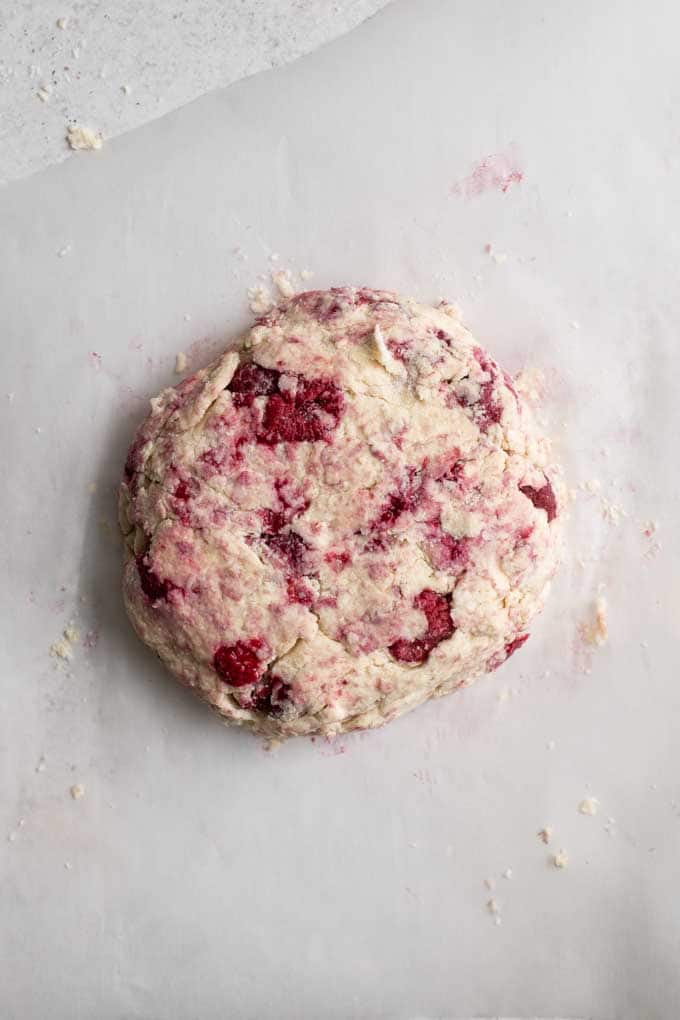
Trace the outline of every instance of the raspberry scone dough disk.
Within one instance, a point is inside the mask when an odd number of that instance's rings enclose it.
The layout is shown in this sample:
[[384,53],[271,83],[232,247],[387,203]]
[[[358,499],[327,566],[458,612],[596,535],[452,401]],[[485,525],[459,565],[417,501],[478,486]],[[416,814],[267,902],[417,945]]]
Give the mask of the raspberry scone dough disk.
[[299,294],[254,324],[238,353],[232,351],[156,398],[130,449],[120,493],[120,520],[125,539],[124,598],[133,627],[183,684],[191,687],[226,719],[272,737],[378,727],[434,696],[446,694],[497,667],[526,640],[529,623],[542,606],[558,560],[561,487],[549,460],[549,443],[536,432],[531,413],[506,373],[479,347],[447,303],[433,309],[386,291],[336,289]]

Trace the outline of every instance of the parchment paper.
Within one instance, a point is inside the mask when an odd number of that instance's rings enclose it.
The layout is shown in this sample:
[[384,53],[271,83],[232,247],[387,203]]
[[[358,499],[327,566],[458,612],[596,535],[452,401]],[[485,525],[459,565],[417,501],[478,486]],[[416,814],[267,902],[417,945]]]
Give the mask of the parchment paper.
[[[283,70],[250,79],[0,193],[2,618],[0,749],[0,997],[2,1018],[385,1018],[498,1016],[670,1018],[680,1010],[678,878],[680,843],[677,471],[680,288],[678,14],[671,3],[420,2],[397,2],[351,35]],[[574,496],[566,561],[529,643],[508,664],[470,689],[427,706],[384,730],[333,742],[294,741],[270,753],[250,736],[226,729],[172,680],[133,636],[121,607],[114,495],[128,442],[152,395],[173,380],[178,350],[196,367],[248,322],[247,287],[280,266],[316,274],[304,286],[363,283],[458,301],[475,335],[514,373],[525,367],[543,403]],[[598,593],[607,600],[609,637],[600,648],[582,641]],[[80,632],[69,663],[48,652],[72,620]],[[587,797],[598,799],[596,816],[578,812]],[[554,868],[552,854],[567,854],[568,868]],[[554,830],[547,846],[536,835],[546,825]]]

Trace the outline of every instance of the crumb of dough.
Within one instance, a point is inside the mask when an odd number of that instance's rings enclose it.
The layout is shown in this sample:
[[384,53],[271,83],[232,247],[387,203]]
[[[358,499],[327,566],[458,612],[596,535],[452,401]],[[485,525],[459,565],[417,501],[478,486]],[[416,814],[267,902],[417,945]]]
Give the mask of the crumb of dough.
[[513,877],[513,872],[512,868],[508,868],[502,873],[502,877],[510,881]]
[[314,276],[313,272],[308,269],[304,269],[300,272],[300,276],[303,281],[308,281]]
[[41,756],[37,764],[35,769],[36,773],[42,773],[46,770],[47,764],[46,766],[46,761],[44,755]]
[[262,286],[256,286],[248,290],[249,306],[254,315],[265,315],[272,307],[274,302],[269,292]]
[[69,20],[68,17],[59,17],[56,22],[57,27],[61,30],[65,30],[67,28]]
[[187,357],[184,352],[180,352],[176,355],[175,364],[175,374],[181,374],[185,372],[187,368]]
[[485,887],[490,891],[494,889],[496,884],[494,878],[485,878],[484,883]]
[[612,502],[605,497],[602,497],[600,503],[602,516],[605,521],[615,526],[619,526],[622,520],[628,517],[627,512],[620,506]]
[[642,528],[642,532],[645,537],[649,538],[653,537],[656,533],[659,527],[658,521],[653,520],[649,520],[644,522]]
[[127,84],[125,84],[121,86],[121,90],[124,94],[125,95],[129,95],[131,92],[131,87]]
[[553,829],[549,826],[545,826],[545,827],[538,831],[537,835],[540,840],[546,845],[549,843],[553,833]]
[[489,253],[493,261],[497,264],[503,264],[507,261],[508,257],[506,253],[501,253],[493,251]]
[[72,150],[98,150],[102,148],[103,142],[101,135],[98,135],[89,128],[77,125],[68,127],[66,137],[68,144]]
[[290,298],[294,296],[295,292],[295,288],[292,282],[289,270],[279,270],[271,273],[272,280],[280,294],[284,298]]
[[569,863],[569,859],[567,854],[564,850],[560,850],[560,851],[553,855],[552,861],[553,865],[556,869],[565,869]]
[[61,637],[51,645],[49,650],[51,656],[63,660],[69,660],[73,657],[74,645],[78,643],[80,636],[78,629],[72,624],[69,624],[64,630]]
[[578,806],[579,813],[586,815],[593,816],[597,814],[599,805],[599,801],[595,798],[589,797],[581,801]]
[[593,615],[591,619],[581,625],[580,631],[582,639],[588,644],[600,647],[606,643],[608,636],[607,613],[607,603],[605,598],[600,595],[595,602]]
[[81,799],[85,793],[85,788],[82,784],[78,783],[70,786],[70,792],[72,799],[77,800]]
[[546,384],[545,373],[539,366],[525,366],[514,378],[514,384],[519,393],[525,397],[530,403],[534,404],[539,403],[545,394]]
[[487,243],[484,247],[485,254],[486,252],[496,264],[502,264],[506,262],[508,258],[507,254],[496,252],[491,243]]
[[489,913],[493,916],[495,925],[499,927],[502,923],[502,919],[500,913],[500,904],[496,900],[492,898],[486,904]]

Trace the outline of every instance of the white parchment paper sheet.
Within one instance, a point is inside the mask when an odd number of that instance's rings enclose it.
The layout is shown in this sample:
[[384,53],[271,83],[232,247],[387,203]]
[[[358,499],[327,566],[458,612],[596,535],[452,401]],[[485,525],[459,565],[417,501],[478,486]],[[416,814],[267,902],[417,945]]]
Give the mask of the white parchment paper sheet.
[[16,179],[65,159],[71,153],[66,142],[66,125],[78,123],[109,139],[167,113],[209,91],[265,69],[281,66],[352,28],[382,8],[388,0],[186,0],[177,3],[167,0],[66,0],[4,0],[0,7],[0,183]]
[[[0,193],[2,618],[0,748],[0,997],[2,1018],[318,1018],[517,1016],[668,1019],[679,1010],[677,889],[680,846],[677,474],[680,287],[678,14],[671,3],[421,2],[398,2],[350,35],[288,68],[249,80]],[[170,678],[132,635],[121,608],[114,494],[128,442],[151,394],[174,380],[174,354],[183,349],[195,368],[247,322],[246,287],[275,265],[314,270],[313,285],[365,283],[458,300],[472,329],[511,371],[542,368],[550,423],[572,486],[597,478],[601,491],[578,493],[572,512],[569,555],[531,640],[505,667],[467,691],[431,704],[385,730],[329,744],[298,741],[269,754],[252,737],[225,729]],[[609,642],[588,650],[577,635],[601,584],[609,604]],[[77,644],[71,665],[57,664],[47,650],[73,618],[92,647]],[[486,156],[518,172],[507,185],[487,169],[456,191]],[[595,817],[578,814],[578,803],[589,794],[600,801]],[[563,848],[569,867],[558,872],[549,857]],[[555,830],[548,847],[535,834],[547,824]],[[485,905],[493,896],[500,906],[500,927]],[[79,801],[68,794],[74,782],[86,787]]]

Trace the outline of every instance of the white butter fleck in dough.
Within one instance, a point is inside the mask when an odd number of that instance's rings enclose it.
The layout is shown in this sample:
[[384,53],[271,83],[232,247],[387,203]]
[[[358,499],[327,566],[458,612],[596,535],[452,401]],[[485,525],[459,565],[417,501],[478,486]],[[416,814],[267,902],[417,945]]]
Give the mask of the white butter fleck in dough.
[[298,294],[263,312],[240,346],[156,397],[130,448],[120,492],[120,521],[125,540],[124,598],[133,626],[178,678],[229,720],[272,738],[377,727],[498,667],[527,640],[530,623],[543,604],[559,558],[563,486],[528,406],[509,378],[477,344],[449,304],[432,309],[388,291],[347,288]]

